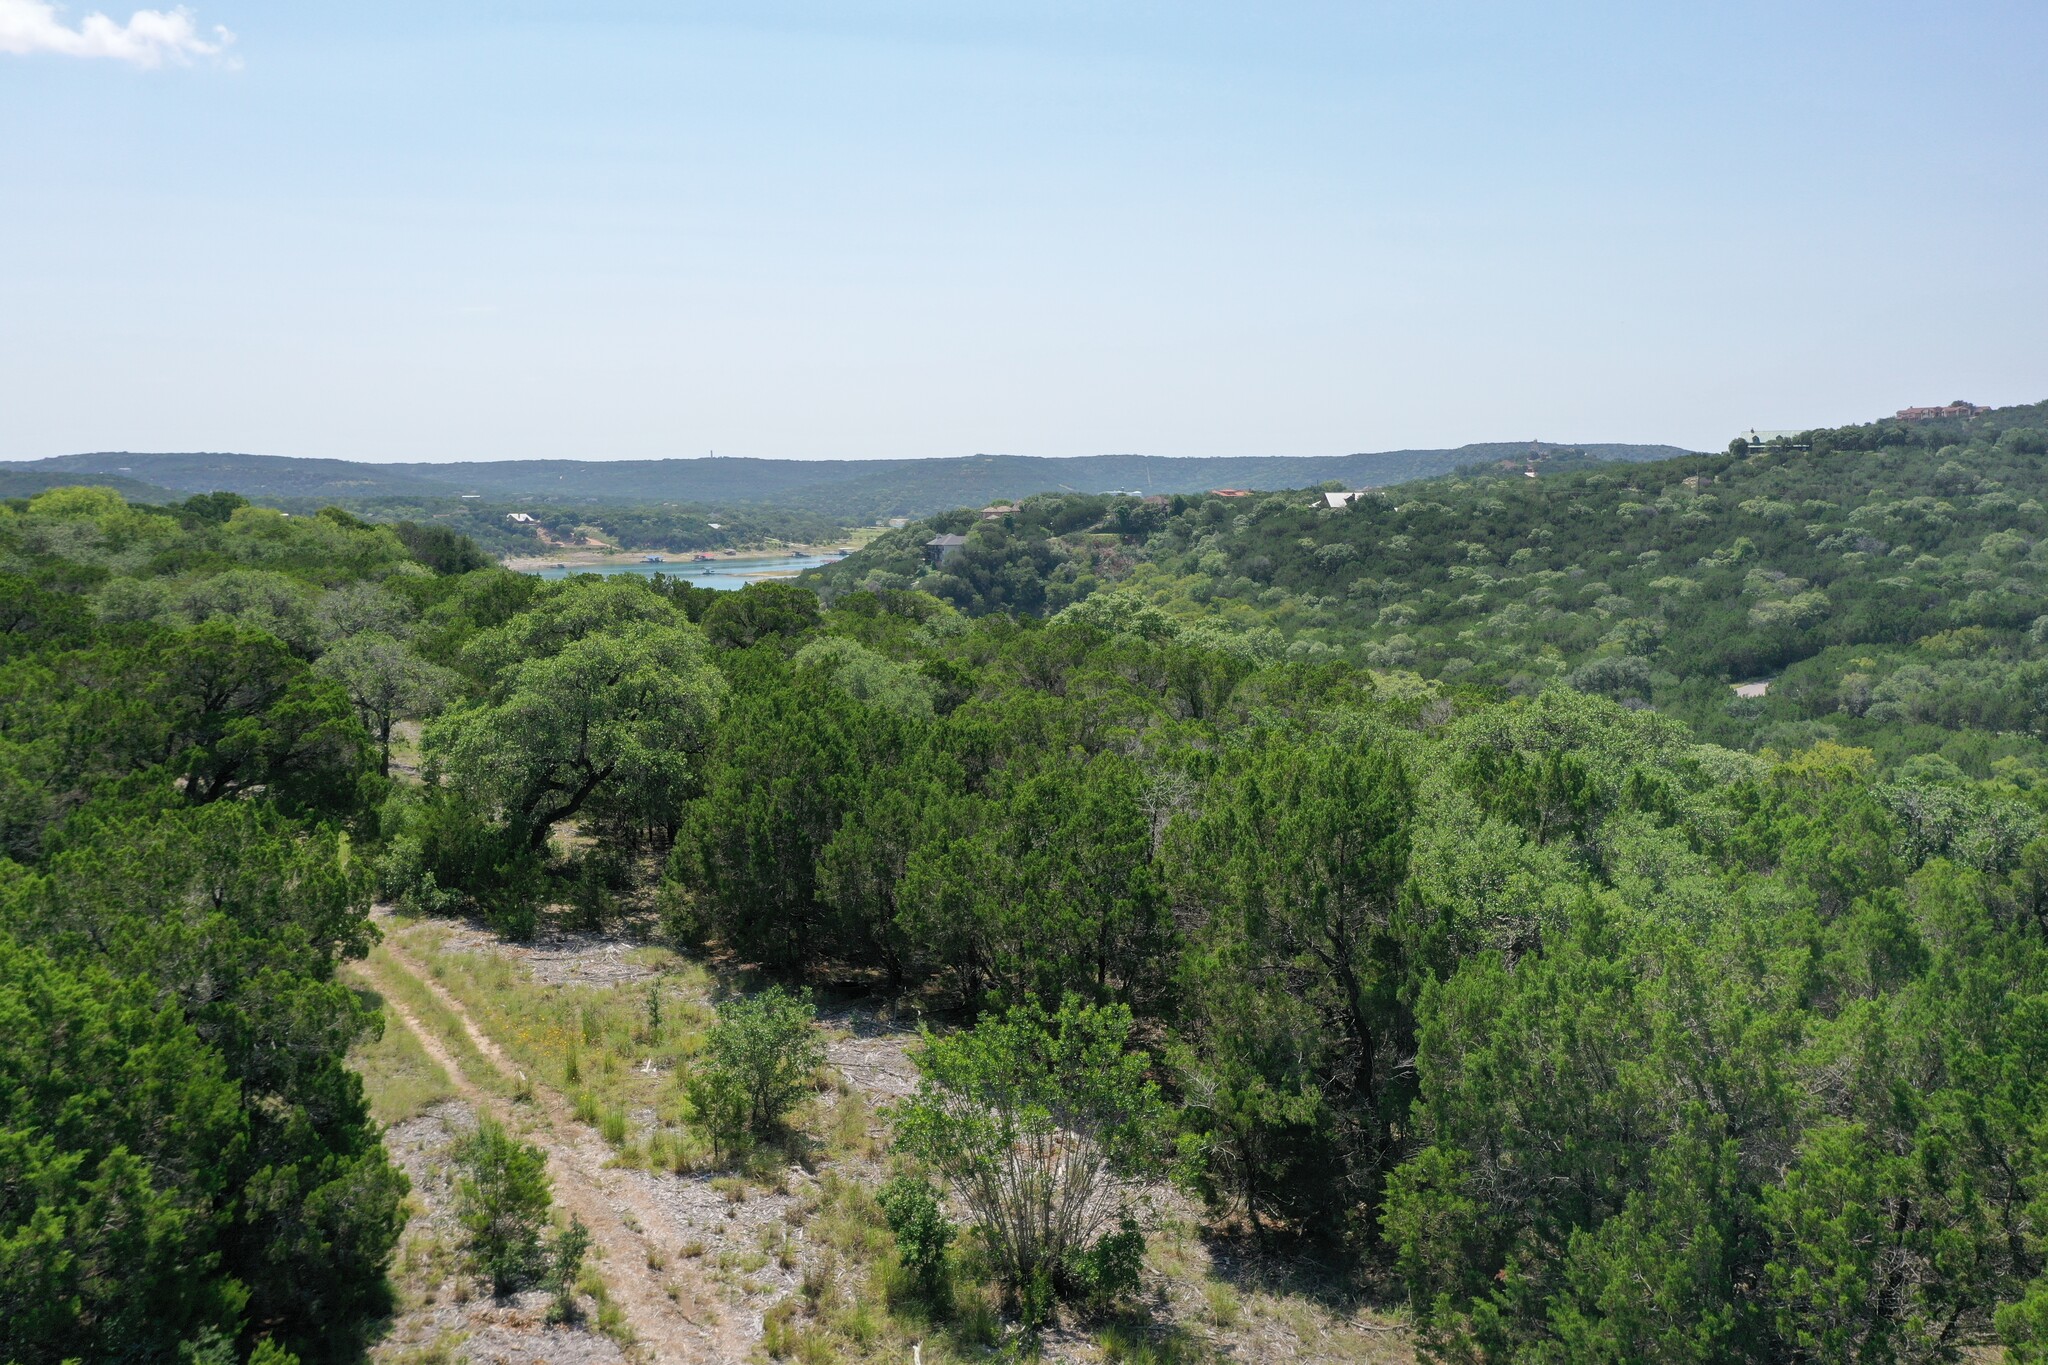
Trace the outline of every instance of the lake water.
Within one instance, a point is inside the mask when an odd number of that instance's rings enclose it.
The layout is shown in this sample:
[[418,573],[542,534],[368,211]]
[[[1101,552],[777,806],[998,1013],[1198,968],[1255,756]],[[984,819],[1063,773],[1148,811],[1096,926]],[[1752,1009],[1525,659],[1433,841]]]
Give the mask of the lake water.
[[721,590],[737,590],[752,582],[790,578],[802,570],[833,562],[830,556],[790,555],[778,557],[727,560],[695,561],[684,557],[657,564],[630,562],[550,568],[528,571],[543,579],[560,579],[581,573],[643,575],[661,573],[703,587]]

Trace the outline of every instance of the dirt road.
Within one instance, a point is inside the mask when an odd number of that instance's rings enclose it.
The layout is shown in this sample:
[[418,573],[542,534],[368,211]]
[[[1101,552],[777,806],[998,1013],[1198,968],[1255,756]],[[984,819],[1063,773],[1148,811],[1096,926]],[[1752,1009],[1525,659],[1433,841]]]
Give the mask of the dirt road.
[[[393,994],[387,993],[385,1004],[480,1115],[490,1115],[545,1151],[558,1205],[587,1225],[601,1254],[599,1266],[613,1301],[621,1308],[642,1352],[653,1361],[738,1365],[749,1358],[751,1343],[726,1314],[701,1308],[695,1316],[683,1306],[716,1304],[718,1293],[688,1259],[659,1272],[652,1265],[669,1263],[668,1249],[657,1247],[645,1230],[667,1221],[643,1184],[607,1167],[612,1153],[594,1132],[575,1121],[562,1097],[546,1085],[530,1082],[532,1104],[516,1104],[484,1090],[468,1076],[442,1040]],[[390,968],[405,972],[460,1022],[477,1053],[506,1080],[517,1081],[521,1073],[501,1048],[477,1025],[459,1001],[389,937],[383,946]]]

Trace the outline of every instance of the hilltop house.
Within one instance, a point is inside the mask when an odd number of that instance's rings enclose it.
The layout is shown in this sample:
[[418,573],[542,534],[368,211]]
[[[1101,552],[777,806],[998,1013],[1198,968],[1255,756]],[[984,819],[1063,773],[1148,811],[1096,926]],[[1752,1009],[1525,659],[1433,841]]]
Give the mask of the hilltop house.
[[1896,413],[1897,420],[1914,421],[1938,418],[1972,417],[1992,410],[1963,400],[1957,400],[1949,404],[1940,406],[1903,408]]
[[965,535],[949,534],[941,534],[926,542],[924,548],[924,556],[927,563],[935,568],[941,565],[946,558],[960,550],[967,543]]

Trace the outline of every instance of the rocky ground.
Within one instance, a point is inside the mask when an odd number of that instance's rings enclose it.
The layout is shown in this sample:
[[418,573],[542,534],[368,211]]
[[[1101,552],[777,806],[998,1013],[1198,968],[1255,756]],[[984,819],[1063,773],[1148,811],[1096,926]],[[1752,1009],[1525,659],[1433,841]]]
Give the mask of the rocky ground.
[[[390,1130],[394,1153],[414,1180],[418,1207],[399,1271],[410,1301],[377,1354],[379,1361],[607,1361],[627,1359],[732,1363],[767,1358],[763,1325],[778,1307],[835,1272],[834,1254],[813,1235],[812,1219],[830,1181],[873,1187],[886,1175],[886,1107],[915,1090],[914,1028],[865,1006],[838,1006],[821,1012],[836,1092],[820,1096],[820,1108],[849,1104],[850,1123],[866,1130],[868,1142],[819,1143],[802,1164],[748,1173],[750,1178],[621,1168],[592,1130],[568,1114],[563,1096],[540,1084],[523,1104],[463,1083],[463,1096]],[[1414,1358],[1406,1330],[1368,1309],[1333,1299],[1320,1287],[1332,1277],[1315,1265],[1283,1263],[1205,1234],[1197,1208],[1162,1184],[1147,1191],[1159,1217],[1146,1278],[1149,1323],[1134,1332],[1153,1338],[1160,1360],[1409,1362]],[[445,1152],[477,1112],[492,1112],[548,1151],[558,1199],[591,1226],[603,1275],[636,1343],[628,1350],[588,1328],[546,1327],[538,1294],[499,1304],[477,1296],[452,1275]],[[438,952],[495,954],[545,984],[635,988],[657,974],[632,942],[590,934],[554,935],[530,945],[507,944],[482,929],[457,926],[440,941]],[[520,1073],[456,998],[394,940],[390,962],[411,973],[460,1020],[486,1063],[510,1078]],[[1077,1362],[1107,1359],[1099,1334],[1076,1327],[1046,1334],[1044,1358]],[[421,1020],[393,1005],[399,1026],[414,1028],[437,1060],[459,1077],[461,1069]]]
[[462,1271],[453,1252],[458,1240],[452,1209],[451,1147],[476,1128],[476,1114],[468,1102],[452,1099],[386,1130],[386,1149],[411,1180],[413,1212],[399,1250],[396,1271],[403,1308],[371,1355],[377,1362],[474,1361],[482,1365],[626,1365],[621,1347],[589,1325],[585,1322],[549,1325],[545,1320],[548,1295],[534,1290],[503,1300],[494,1299],[483,1285]]

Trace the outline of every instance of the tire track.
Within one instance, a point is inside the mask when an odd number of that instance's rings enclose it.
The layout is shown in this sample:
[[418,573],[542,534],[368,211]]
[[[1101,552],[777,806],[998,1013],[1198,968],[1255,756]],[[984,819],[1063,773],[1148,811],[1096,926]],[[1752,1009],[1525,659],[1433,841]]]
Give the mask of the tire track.
[[[527,1079],[503,1049],[479,1028],[462,1003],[388,935],[381,946],[390,965],[413,979],[459,1022],[477,1053],[507,1081],[527,1080],[535,1103],[524,1111],[475,1084],[439,1037],[391,992],[385,992],[385,1006],[419,1041],[430,1058],[445,1071],[464,1100],[511,1129],[520,1129],[546,1153],[557,1200],[567,1212],[581,1219],[604,1254],[602,1267],[608,1290],[625,1315],[642,1351],[656,1361],[736,1365],[749,1359],[751,1344],[735,1332],[727,1314],[717,1313],[707,1322],[693,1318],[668,1294],[665,1282],[649,1265],[651,1254],[667,1255],[644,1230],[667,1221],[660,1207],[635,1183],[605,1169],[612,1155],[601,1139],[575,1120],[560,1096],[550,1088]],[[686,1260],[675,1278],[687,1284],[696,1303],[717,1303],[721,1296]],[[638,1228],[630,1225],[620,1209],[627,1209]]]

